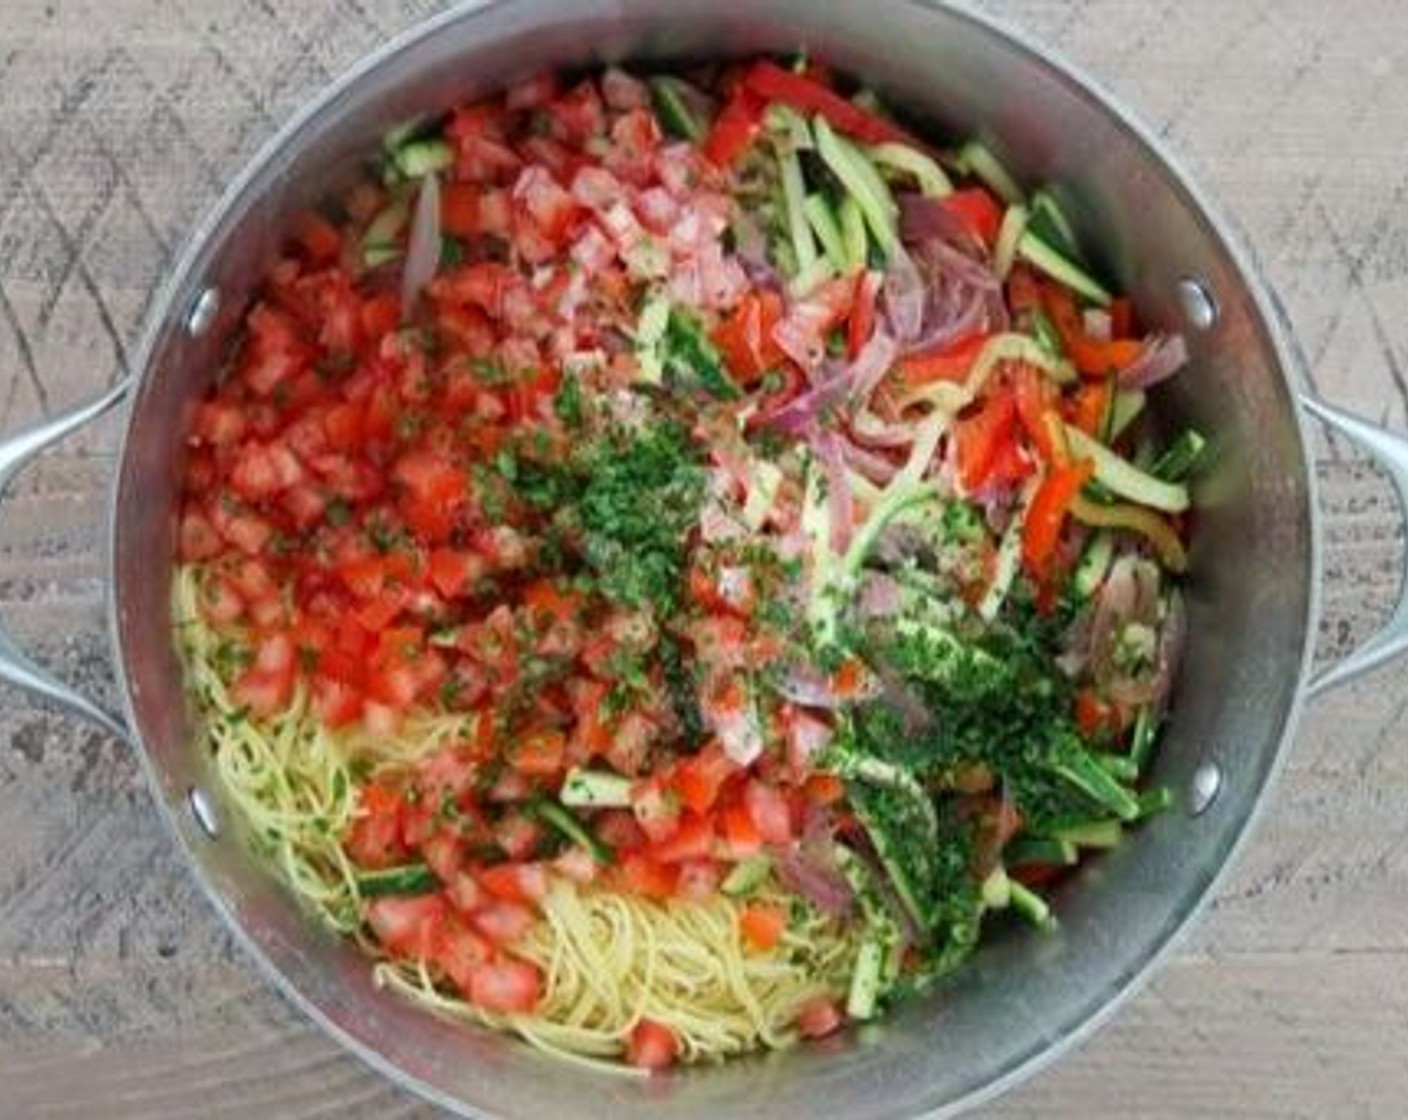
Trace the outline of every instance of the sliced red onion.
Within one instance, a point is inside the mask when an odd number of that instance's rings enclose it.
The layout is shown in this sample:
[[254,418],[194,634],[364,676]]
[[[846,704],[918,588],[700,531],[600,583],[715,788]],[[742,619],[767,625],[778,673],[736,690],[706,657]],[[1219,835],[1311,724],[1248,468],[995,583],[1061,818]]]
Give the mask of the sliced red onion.
[[924,278],[907,252],[900,247],[889,260],[880,291],[880,298],[890,332],[902,347],[919,337],[925,326],[926,292]]
[[838,918],[845,916],[854,904],[854,891],[849,881],[839,867],[835,858],[834,841],[805,841],[796,848],[780,847],[769,849],[776,871],[783,884],[809,900],[825,913]]
[[[950,298],[931,297],[923,331],[908,348],[906,353],[920,353],[952,346],[966,337],[997,329],[991,324],[990,294],[981,290],[963,289],[968,293],[966,299],[961,301]],[[949,286],[946,291],[953,292],[957,286]]]
[[892,424],[885,421],[867,409],[862,408],[851,420],[851,433],[856,441],[869,447],[889,449],[903,449],[912,445],[915,438],[914,424]]
[[775,687],[779,696],[801,707],[823,710],[835,710],[858,699],[863,699],[872,694],[866,691],[843,699],[836,695],[827,676],[810,664],[797,664],[790,667]]
[[401,308],[403,321],[412,317],[422,291],[434,277],[439,265],[442,250],[440,190],[437,175],[431,172],[422,179],[409,236],[407,255],[402,275]]
[[826,474],[826,483],[830,525],[829,542],[832,551],[843,556],[850,545],[854,520],[854,507],[852,491],[839,439],[833,430],[823,429],[816,433],[813,443]]
[[852,381],[851,394],[853,400],[862,404],[867,401],[875,389],[889,372],[899,352],[894,339],[884,330],[877,328],[869,340],[861,349],[850,369]]
[[900,584],[886,573],[868,572],[862,578],[856,600],[856,613],[863,620],[892,618],[900,608],[902,590]]
[[903,242],[912,245],[934,241],[939,241],[974,249],[979,248],[970,226],[966,221],[936,199],[913,192],[900,192],[896,197],[900,212],[900,234]]
[[1155,702],[1162,707],[1167,701],[1177,676],[1187,638],[1188,628],[1187,607],[1182,593],[1176,586],[1170,593],[1165,616],[1160,633],[1157,658],[1157,668],[1155,682]]
[[862,447],[850,440],[842,438],[842,452],[848,464],[869,481],[881,486],[887,485],[898,472],[899,467],[888,458],[868,448]]
[[1147,342],[1139,358],[1119,373],[1118,378],[1120,387],[1130,389],[1146,389],[1174,375],[1188,362],[1189,356],[1186,344],[1181,334],[1152,336]]
[[835,372],[826,373],[806,391],[775,412],[768,421],[770,425],[789,435],[800,435],[815,425],[822,414],[841,405],[850,396],[851,374],[848,368]]
[[921,268],[933,270],[973,288],[985,291],[1001,291],[1001,280],[989,266],[943,241],[936,240],[925,244],[917,252],[918,262]]

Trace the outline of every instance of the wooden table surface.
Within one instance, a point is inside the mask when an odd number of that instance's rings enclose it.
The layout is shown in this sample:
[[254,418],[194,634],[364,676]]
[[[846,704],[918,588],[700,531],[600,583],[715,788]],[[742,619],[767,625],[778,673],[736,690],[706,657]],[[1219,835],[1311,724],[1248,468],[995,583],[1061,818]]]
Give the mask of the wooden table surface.
[[[188,230],[254,148],[296,106],[378,41],[438,5],[418,0],[4,0],[0,23],[0,434],[87,397],[126,371],[151,295]],[[9,691],[0,695],[0,1116],[426,1117],[429,1110],[340,1052],[271,991],[217,923],[160,826],[129,749]],[[1308,713],[1261,828],[1203,925],[1152,985],[1079,1052],[983,1113],[990,1117],[1404,1117],[1408,1106],[1408,664],[1319,700]],[[1230,218],[1285,305],[1324,396],[1402,429],[1408,421],[1408,6],[1393,0],[1167,0],[1022,0],[988,6],[1083,64],[1167,139]],[[31,650],[94,693],[113,694],[102,627],[100,522],[116,428],[110,421],[75,438],[20,479],[0,519],[0,610]],[[1321,651],[1329,658],[1371,630],[1397,589],[1401,534],[1387,486],[1343,446],[1320,446],[1328,569]]]

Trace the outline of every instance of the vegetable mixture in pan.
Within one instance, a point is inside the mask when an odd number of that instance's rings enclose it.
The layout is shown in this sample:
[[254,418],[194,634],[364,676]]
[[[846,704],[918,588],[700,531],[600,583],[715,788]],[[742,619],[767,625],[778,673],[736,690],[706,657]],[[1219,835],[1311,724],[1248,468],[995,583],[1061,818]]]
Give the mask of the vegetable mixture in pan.
[[502,1028],[575,1061],[640,1071],[786,1045],[868,1019],[955,970],[994,921],[1054,924],[1050,885],[1170,803],[1168,791],[1144,784],[1181,646],[1189,479],[1204,446],[1192,430],[1164,442],[1145,418],[1146,391],[1186,363],[1182,339],[1142,331],[1136,310],[1091,269],[1055,191],[1025,191],[981,144],[935,149],[819,63],[760,61],[680,75],[541,77],[388,135],[363,182],[295,220],[189,433],[173,612],[202,739],[254,843],[319,916],[366,947],[379,982],[442,1013]]

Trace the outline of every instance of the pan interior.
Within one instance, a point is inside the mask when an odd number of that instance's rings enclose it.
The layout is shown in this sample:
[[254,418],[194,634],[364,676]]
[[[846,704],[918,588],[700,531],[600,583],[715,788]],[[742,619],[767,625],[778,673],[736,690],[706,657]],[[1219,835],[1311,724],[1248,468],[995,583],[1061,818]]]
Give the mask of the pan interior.
[[[1092,92],[1020,42],[966,14],[911,0],[846,3],[610,0],[511,0],[459,10],[404,40],[342,82],[264,151],[196,236],[153,322],[117,484],[113,531],[115,635],[131,713],[159,795],[210,896],[290,995],[346,1043],[413,1086],[465,1112],[516,1117],[611,1115],[619,1119],[724,1115],[885,1117],[947,1111],[1047,1059],[1114,1004],[1197,907],[1247,826],[1295,712],[1315,576],[1310,480],[1284,361],[1247,275],[1187,188],[1140,136]],[[1170,427],[1193,422],[1212,437],[1213,464],[1196,486],[1197,525],[1188,593],[1191,639],[1156,777],[1179,793],[1180,805],[1061,890],[1059,933],[1000,932],[949,987],[835,1048],[796,1051],[653,1081],[649,1087],[564,1066],[499,1036],[441,1022],[372,989],[365,959],[311,922],[228,826],[215,841],[201,833],[186,806],[190,789],[214,787],[207,760],[194,747],[167,621],[182,430],[292,212],[331,191],[389,125],[547,68],[641,59],[705,58],[804,48],[866,79],[938,138],[979,136],[1026,181],[1055,183],[1100,266],[1134,297],[1149,326],[1187,330],[1194,365],[1155,399]],[[1176,287],[1183,278],[1198,278],[1217,301],[1217,324],[1201,333],[1184,324]],[[1186,803],[1195,768],[1208,761],[1222,768],[1221,796],[1197,818]],[[221,310],[208,333],[192,338],[185,315],[208,286],[219,290]]]

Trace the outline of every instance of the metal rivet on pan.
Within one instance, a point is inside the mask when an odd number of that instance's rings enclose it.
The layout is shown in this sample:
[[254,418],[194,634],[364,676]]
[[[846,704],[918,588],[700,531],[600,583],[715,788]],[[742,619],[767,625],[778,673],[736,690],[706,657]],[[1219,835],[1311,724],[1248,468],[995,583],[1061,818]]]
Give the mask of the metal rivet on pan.
[[1200,815],[1210,807],[1219,795],[1223,784],[1223,773],[1216,763],[1208,761],[1199,765],[1193,774],[1189,794],[1189,806],[1191,815],[1196,816]]
[[214,808],[204,791],[194,787],[188,791],[188,803],[192,814],[197,824],[209,839],[217,839],[220,833],[219,820]]
[[221,299],[219,290],[213,286],[202,290],[193,303],[187,316],[185,324],[187,332],[192,338],[198,338],[205,334],[212,324],[220,308]]
[[1179,281],[1177,288],[1178,298],[1185,318],[1189,326],[1195,330],[1204,332],[1210,330],[1217,322],[1220,312],[1217,302],[1203,282],[1192,278],[1185,278]]

